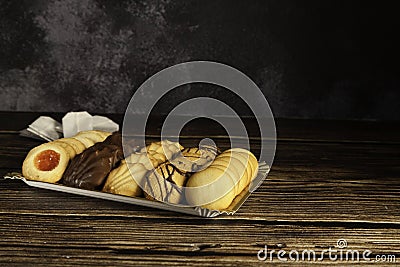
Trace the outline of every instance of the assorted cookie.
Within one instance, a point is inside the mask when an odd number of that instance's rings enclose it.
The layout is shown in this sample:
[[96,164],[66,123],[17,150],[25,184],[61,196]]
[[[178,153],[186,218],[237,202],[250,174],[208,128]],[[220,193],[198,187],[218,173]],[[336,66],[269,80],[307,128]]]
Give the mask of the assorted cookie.
[[184,204],[184,195],[182,192],[182,188],[186,182],[187,178],[184,173],[180,172],[175,166],[168,162],[165,162],[152,171],[145,177],[144,190],[146,199],[155,200],[176,204]]
[[23,175],[28,179],[33,180],[52,183],[58,182],[61,178],[71,158],[71,156],[65,148],[58,143],[50,142],[51,143],[46,143],[32,149],[28,154],[26,158],[23,163],[22,170]]
[[167,158],[171,158],[184,148],[178,143],[172,142],[166,139],[165,141],[155,142],[146,147],[142,148],[139,152],[132,153],[131,155],[121,162],[120,166],[115,169],[109,174],[106,182],[103,188],[103,191],[111,193],[129,196],[139,196],[143,193],[141,189],[145,186],[146,182],[145,178],[150,170],[156,168],[161,164],[167,161]]
[[62,183],[69,186],[91,190],[101,189],[108,175],[120,162],[123,158],[122,141],[121,133],[114,133],[106,138],[103,142],[99,142],[84,151],[73,159],[65,171],[62,178]]
[[[46,143],[32,149],[28,154],[23,163],[22,170],[23,175],[28,179],[52,183],[58,182],[62,177],[70,161],[77,155],[81,153],[86,149],[95,144],[96,142],[91,140],[85,144],[74,137],[72,138],[64,138],[51,142]],[[102,138],[97,138],[98,142],[101,142],[112,133],[102,132]],[[87,132],[81,132],[81,134],[85,133],[87,137],[97,135],[97,131],[85,131]]]
[[[188,178],[195,172],[208,167],[215,157],[217,153],[217,147],[186,148],[180,147],[181,150],[174,149],[170,151],[170,160],[165,162],[153,170],[145,177],[144,186],[144,194],[147,199],[160,201],[174,204],[187,205],[184,192],[184,187],[186,184]],[[173,147],[177,147],[179,145],[173,145]]]
[[187,181],[185,191],[186,201],[193,206],[202,206],[202,207],[214,210],[222,210],[228,208],[236,197],[249,185],[252,179],[256,176],[258,169],[258,163],[254,155],[248,150],[235,148],[225,151],[216,157],[209,167],[199,172],[194,173]]
[[170,162],[183,172],[196,172],[207,167],[214,159],[218,152],[216,147],[203,147],[199,148],[195,147],[186,148],[181,151],[182,153],[172,160]]
[[100,190],[105,192],[133,197],[144,197],[148,199],[183,205],[198,206],[214,210],[223,210],[228,208],[237,196],[247,188],[258,172],[258,162],[255,156],[248,150],[239,148],[230,149],[220,153],[216,147],[208,146],[183,148],[179,143],[166,140],[155,142],[124,158],[122,146],[122,136],[118,133],[110,133],[99,131],[86,131],[78,133],[75,137],[64,138],[38,146],[29,152],[22,166],[23,175],[28,179],[52,183],[60,183],[70,186],[90,190]]

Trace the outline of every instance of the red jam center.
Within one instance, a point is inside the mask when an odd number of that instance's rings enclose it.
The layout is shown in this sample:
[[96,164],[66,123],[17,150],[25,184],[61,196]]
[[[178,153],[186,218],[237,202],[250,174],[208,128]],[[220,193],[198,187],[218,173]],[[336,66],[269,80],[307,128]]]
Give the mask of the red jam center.
[[42,152],[41,152],[36,156],[35,160],[35,164],[37,168],[41,171],[50,171],[54,169],[58,166],[60,159],[60,154],[56,152],[53,150],[46,150]]

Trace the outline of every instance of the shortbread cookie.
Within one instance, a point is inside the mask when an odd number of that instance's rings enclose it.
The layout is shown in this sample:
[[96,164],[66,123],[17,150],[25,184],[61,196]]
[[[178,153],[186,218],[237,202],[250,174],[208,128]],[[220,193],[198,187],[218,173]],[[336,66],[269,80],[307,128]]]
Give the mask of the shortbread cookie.
[[95,143],[102,142],[105,140],[105,137],[97,132],[95,131],[89,130],[91,131],[82,131],[76,134],[74,137],[83,137],[87,138],[91,140]]
[[122,161],[120,166],[112,171],[107,178],[107,179],[102,191],[117,194],[129,196],[138,196],[142,195],[142,190],[136,181],[141,179],[145,176],[148,171],[142,164],[136,164],[135,166],[131,166],[129,171],[126,161]]
[[157,166],[163,162],[160,163],[160,159],[157,156],[157,154],[152,154],[144,152],[135,152],[125,159],[129,166],[133,166],[135,164],[142,164],[148,170],[150,170],[157,167]]
[[155,199],[159,201],[166,202],[174,204],[184,204],[184,195],[182,192],[182,187],[185,183],[186,179],[185,175],[180,172],[175,166],[169,163],[164,163],[159,166],[146,177],[144,188],[146,198],[151,200]]
[[23,163],[22,170],[23,176],[27,178],[27,179],[45,182],[54,183],[58,182],[61,178],[67,166],[71,156],[68,153],[60,144],[53,142],[49,142],[51,143],[46,143],[32,149],[28,154],[26,158]]
[[195,173],[189,178],[185,192],[186,198],[189,204],[196,206],[201,206],[209,209],[222,210],[228,208],[231,204],[236,196],[240,194],[249,184],[258,171],[258,163],[255,157],[251,152],[244,149],[230,149],[218,155],[208,168],[202,171]]
[[88,131],[83,131],[78,133],[74,136],[72,138],[77,140],[84,144],[85,148],[88,148],[94,145],[95,143],[102,142],[109,136],[112,134],[107,132],[95,130],[90,130]]
[[76,154],[79,154],[83,152],[86,148],[84,144],[76,139],[72,138],[62,138],[55,141],[57,142],[61,142],[66,143],[73,147],[75,151]]
[[188,203],[194,206],[201,206],[205,208],[219,210],[226,209],[231,203],[235,196],[235,194],[233,190],[234,184],[232,180],[225,171],[215,168],[211,166],[199,172],[193,174],[188,180],[186,186],[185,193],[186,199]]
[[147,151],[148,153],[155,154],[153,153],[164,155],[166,159],[173,159],[175,155],[179,153],[183,148],[178,142],[174,142],[167,140],[162,140],[164,141],[154,142],[152,143],[146,147],[141,149],[141,153]]
[[113,170],[109,175],[103,188],[103,191],[111,193],[124,195],[131,196],[138,196],[142,194],[141,186],[144,186],[144,182],[143,180],[148,171],[151,170],[159,165],[159,159],[155,158],[152,154],[144,152],[137,152],[132,154],[121,162],[120,166]]
[[[182,147],[177,143],[166,140],[164,141],[152,143],[146,147],[141,149],[141,151],[133,153],[121,162],[120,166],[113,170],[109,175],[103,188],[103,191],[118,194],[133,196],[139,196],[142,192],[141,188],[145,187],[145,183],[149,184],[145,178],[148,173],[152,171],[160,165],[167,161],[167,157],[174,157],[175,154],[179,152]],[[151,195],[145,193],[150,200]],[[145,190],[150,190],[149,185]],[[164,149],[162,145],[165,145]]]
[[76,156],[76,152],[72,145],[69,144],[64,142],[61,142],[58,140],[54,141],[51,143],[56,143],[63,147],[68,153],[70,157],[70,159],[72,159]]
[[170,161],[174,165],[182,172],[196,172],[207,167],[213,161],[217,154],[217,148],[209,149],[203,149],[205,148],[200,149],[196,147],[186,148],[182,150],[182,155],[177,157]]
[[94,145],[96,143],[93,140],[82,136],[75,136],[71,137],[79,141],[84,144],[84,145],[86,149]]
[[88,132],[94,132],[102,137],[103,139],[104,140],[113,133],[99,130],[92,130]]
[[238,159],[237,158],[231,157],[228,155],[221,154],[215,161],[216,163],[220,163],[224,166],[229,166],[230,163],[233,166],[230,166],[236,174],[236,176],[239,180],[235,182],[235,187],[237,187],[236,192],[240,192],[245,188],[250,176],[251,176],[251,170]]

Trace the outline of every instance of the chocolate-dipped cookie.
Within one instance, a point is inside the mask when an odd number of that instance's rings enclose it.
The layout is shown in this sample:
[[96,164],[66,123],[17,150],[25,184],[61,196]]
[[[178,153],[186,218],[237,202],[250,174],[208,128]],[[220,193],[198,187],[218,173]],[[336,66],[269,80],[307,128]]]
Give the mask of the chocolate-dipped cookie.
[[73,159],[65,171],[61,182],[69,186],[90,190],[101,189],[107,176],[117,165],[123,158],[121,135],[118,133],[114,133],[106,138],[103,142],[97,143],[84,151]]

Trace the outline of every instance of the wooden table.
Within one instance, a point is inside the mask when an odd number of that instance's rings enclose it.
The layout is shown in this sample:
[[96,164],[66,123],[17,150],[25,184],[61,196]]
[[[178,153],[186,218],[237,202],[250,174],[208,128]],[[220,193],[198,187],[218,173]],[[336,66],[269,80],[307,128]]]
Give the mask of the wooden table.
[[[331,260],[326,252],[323,256],[323,262],[318,260],[323,250],[338,249],[337,240],[346,239],[347,249],[360,251],[360,261],[365,250],[371,251],[369,264],[374,265],[375,256],[386,256],[386,263],[394,266],[393,257],[400,261],[400,125],[396,123],[335,121],[277,120],[278,143],[275,161],[267,180],[247,201],[235,215],[208,219],[148,208],[28,187],[22,181],[0,180],[0,265],[44,265],[55,264],[74,265],[78,264],[99,265],[208,265],[217,266],[228,265],[241,266],[266,264],[270,262],[269,253],[266,261],[260,261],[256,254],[267,246],[267,252],[275,251],[272,255],[272,261],[293,265],[288,255],[293,249],[300,253],[299,261],[293,262],[302,265],[314,260],[301,257],[304,250],[316,251],[318,264],[355,264],[349,254],[349,261]],[[1,112],[0,117],[0,176],[11,171],[20,171],[22,161],[29,150],[40,143],[18,135],[18,131],[26,126],[41,114]],[[279,255],[289,261],[278,259],[278,250],[287,252]],[[252,120],[247,120],[247,125],[254,127]],[[50,114],[57,119],[62,114]],[[118,121],[122,116],[110,116]],[[291,256],[296,259],[294,251]]]

